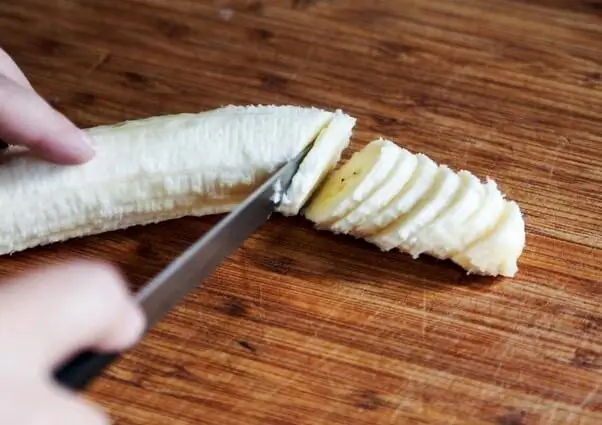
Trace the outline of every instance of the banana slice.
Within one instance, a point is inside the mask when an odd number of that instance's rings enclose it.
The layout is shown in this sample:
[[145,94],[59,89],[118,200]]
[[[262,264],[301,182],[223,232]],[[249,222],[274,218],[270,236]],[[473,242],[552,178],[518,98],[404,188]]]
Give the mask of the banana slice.
[[357,120],[340,110],[336,110],[332,119],[329,124],[321,133],[299,167],[292,181],[277,210],[281,214],[287,216],[297,215],[304,205],[339,161],[343,152],[349,144],[353,129]]
[[427,192],[408,213],[403,215],[380,232],[373,236],[366,239],[367,241],[376,245],[383,251],[387,251],[394,248],[398,248],[404,251],[405,244],[412,240],[414,233],[424,226],[428,224],[452,201],[460,186],[460,179],[456,173],[445,165],[440,165],[435,183],[430,191]]
[[448,250],[458,246],[463,247],[458,242],[462,240],[463,226],[466,221],[481,205],[482,198],[485,193],[484,187],[478,178],[468,171],[460,171],[458,175],[461,181],[457,197],[450,207],[440,213],[432,222],[421,229],[403,246],[403,250],[411,255],[416,260],[423,252],[439,259],[447,259]]
[[358,238],[365,238],[374,235],[394,221],[400,216],[406,214],[431,188],[434,183],[438,168],[436,163],[426,156],[422,154],[416,154],[417,162],[416,170],[411,178],[390,203],[374,215],[366,216],[350,233]]
[[315,223],[315,227],[319,229],[327,229],[336,221],[342,218],[370,196],[386,179],[401,154],[401,150],[395,143],[382,139],[371,141],[364,149],[353,154],[350,160],[340,168],[333,172],[331,176],[316,193],[309,206],[305,209],[304,214],[306,218]]
[[504,212],[505,202],[504,195],[499,189],[495,181],[487,178],[486,183],[482,184],[483,190],[482,198],[476,211],[467,218],[457,229],[457,238],[450,238],[448,244],[438,252],[438,257],[444,259],[450,258],[463,251],[469,246],[474,244],[485,237],[492,232],[502,218]]
[[335,233],[342,233],[347,234],[358,225],[375,214],[383,208],[403,189],[414,173],[418,162],[417,157],[405,149],[401,149],[400,157],[387,177],[382,185],[370,196],[366,200],[362,202],[346,216],[336,222],[329,229]]
[[525,230],[524,221],[519,206],[513,201],[505,201],[503,216],[491,234],[473,244],[461,253],[453,256],[451,260],[464,268],[469,274],[514,277],[518,269],[517,260],[524,248],[525,240]]

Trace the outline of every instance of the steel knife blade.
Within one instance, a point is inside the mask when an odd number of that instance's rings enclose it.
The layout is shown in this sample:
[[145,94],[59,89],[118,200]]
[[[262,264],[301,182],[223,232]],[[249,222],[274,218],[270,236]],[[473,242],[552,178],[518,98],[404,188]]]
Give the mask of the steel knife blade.
[[[211,274],[227,256],[244,243],[246,239],[267,221],[282,201],[282,196],[287,190],[300,164],[313,145],[313,142],[280,168],[245,200],[235,208],[217,224],[185,251],[135,294],[135,298],[145,313],[147,322],[145,334],[185,296]],[[55,381],[73,390],[82,390],[109,365],[119,357],[120,353],[99,354],[95,352],[87,351],[78,355],[58,369],[54,374]]]

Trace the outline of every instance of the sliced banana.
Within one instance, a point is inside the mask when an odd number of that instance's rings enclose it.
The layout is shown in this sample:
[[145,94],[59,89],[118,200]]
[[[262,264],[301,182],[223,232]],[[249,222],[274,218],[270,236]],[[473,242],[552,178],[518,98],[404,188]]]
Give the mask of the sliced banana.
[[277,210],[281,214],[285,216],[297,215],[301,209],[323,182],[330,170],[332,170],[340,160],[342,152],[348,147],[356,119],[340,110],[336,110],[332,119],[326,128],[324,128],[314,143],[310,151],[302,161],[292,181]]
[[486,183],[482,185],[484,192],[480,201],[478,209],[465,220],[457,229],[457,238],[449,240],[449,244],[439,250],[437,257],[447,259],[461,252],[469,246],[486,237],[497,225],[501,219],[504,212],[505,202],[504,195],[499,189],[495,181],[487,178]]
[[373,192],[370,196],[344,217],[333,224],[330,229],[335,233],[348,233],[361,223],[375,214],[387,205],[406,185],[414,173],[418,162],[417,157],[405,149],[400,148],[400,156],[382,185]]
[[473,244],[461,253],[454,255],[451,260],[460,265],[470,274],[513,277],[518,270],[517,260],[524,248],[525,240],[525,230],[524,221],[519,206],[513,201],[505,201],[503,216],[491,234]]
[[[467,171],[456,173],[445,166],[439,166],[424,154],[413,154],[386,139],[373,140],[338,170],[334,170],[349,142],[356,119],[342,112],[291,106],[231,106],[210,111],[150,118],[87,129],[97,154],[91,162],[74,167],[60,167],[11,150],[4,156],[0,170],[0,204],[5,209],[0,217],[0,256],[54,242],[182,217],[224,213],[230,211],[243,200],[275,170],[314,140],[313,146],[296,173],[278,208],[283,215],[296,215],[305,206],[304,215],[320,228],[364,238],[384,251],[397,248],[416,257],[424,253],[443,259],[450,259],[474,274],[514,276],[525,242],[525,228],[521,211],[516,203],[506,201],[494,181],[489,179],[483,184]],[[41,203],[46,206],[41,209],[34,206]]]
[[398,248],[403,251],[406,244],[411,241],[415,233],[424,226],[430,223],[453,199],[460,186],[460,179],[456,173],[445,165],[441,165],[438,171],[435,183],[432,187],[416,204],[407,214],[402,215],[396,220],[380,232],[373,236],[366,239],[367,241],[376,245],[383,251],[387,251],[394,248]]
[[403,250],[411,255],[415,259],[424,253],[439,259],[447,259],[449,249],[460,249],[464,246],[461,243],[465,222],[480,206],[485,193],[484,187],[478,178],[468,171],[460,171],[458,175],[460,179],[460,189],[457,193],[457,197],[448,208],[442,211],[434,220],[417,231],[408,243],[403,245]]
[[436,163],[425,155],[416,153],[417,163],[416,169],[411,178],[390,203],[375,214],[365,217],[358,226],[351,230],[351,234],[359,238],[365,238],[374,235],[394,221],[400,216],[405,214],[430,190],[434,183],[438,168]]
[[391,141],[381,139],[370,142],[364,149],[353,154],[350,160],[341,167],[333,172],[331,177],[317,191],[315,196],[310,204],[304,212],[305,217],[314,223],[317,229],[327,229],[336,221],[342,218],[370,196],[386,179],[401,154],[401,149]]

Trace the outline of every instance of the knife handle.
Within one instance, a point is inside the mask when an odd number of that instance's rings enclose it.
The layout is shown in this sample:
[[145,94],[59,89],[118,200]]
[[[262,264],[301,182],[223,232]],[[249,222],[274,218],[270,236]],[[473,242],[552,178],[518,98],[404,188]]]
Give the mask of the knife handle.
[[86,351],[78,355],[62,366],[54,373],[54,377],[57,382],[70,389],[78,391],[82,390],[98,376],[104,369],[115,361],[119,357],[119,353],[101,354],[90,351]]

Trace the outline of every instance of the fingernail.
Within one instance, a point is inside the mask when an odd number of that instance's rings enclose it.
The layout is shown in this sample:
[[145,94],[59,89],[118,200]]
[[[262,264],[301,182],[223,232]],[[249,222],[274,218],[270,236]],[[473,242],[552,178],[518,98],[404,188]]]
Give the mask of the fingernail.
[[81,136],[81,143],[76,144],[76,149],[80,155],[86,158],[84,159],[91,159],[95,155],[95,151],[92,145],[92,140],[90,136],[85,131],[81,130],[80,132]]
[[60,144],[55,145],[53,151],[47,150],[44,155],[52,161],[64,164],[78,164],[85,163],[92,159],[95,155],[95,151],[92,146],[90,136],[83,131],[79,131],[79,133],[74,133],[71,137]]

